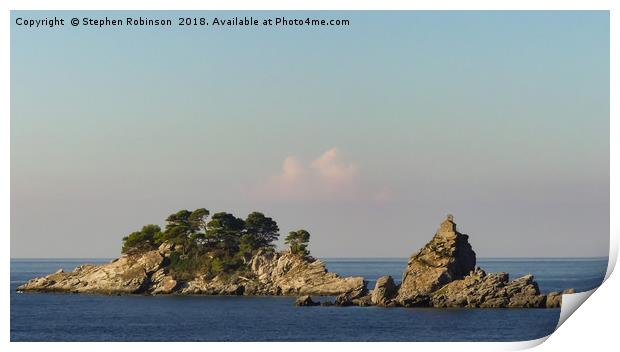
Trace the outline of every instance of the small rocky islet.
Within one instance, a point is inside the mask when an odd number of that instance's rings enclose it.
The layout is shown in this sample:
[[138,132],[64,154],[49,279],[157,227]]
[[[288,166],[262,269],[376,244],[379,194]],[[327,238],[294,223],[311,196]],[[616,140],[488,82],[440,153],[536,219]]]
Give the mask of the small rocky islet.
[[[208,211],[199,208],[200,214],[190,221],[192,212],[182,211],[170,216],[165,232],[154,225],[147,225],[143,229],[124,238],[123,255],[107,264],[78,266],[71,273],[61,270],[46,276],[32,279],[17,288],[18,292],[55,292],[105,294],[110,295],[123,294],[234,295],[274,295],[298,296],[294,304],[300,306],[334,305],[343,306],[466,308],[556,308],[561,306],[562,292],[541,294],[533,276],[527,275],[510,281],[507,273],[487,273],[476,265],[476,255],[468,241],[469,236],[459,232],[452,216],[448,215],[430,241],[409,259],[400,284],[396,283],[390,275],[377,278],[374,289],[369,291],[363,277],[342,277],[328,271],[323,262],[310,256],[306,248],[310,236],[305,230],[291,231],[285,242],[291,246],[288,251],[276,252],[272,243],[279,229],[274,221],[260,213],[253,213],[245,220],[235,223],[230,214],[218,213],[207,223]],[[224,257],[237,264],[225,266],[215,264],[221,262],[222,248],[217,246],[217,231],[225,234],[223,243],[229,243],[230,226],[237,228],[239,240],[234,256]],[[335,301],[314,302],[312,296],[335,296]],[[248,240],[247,236],[253,232],[260,241]],[[201,250],[188,251],[188,247],[197,244]],[[563,293],[573,293],[574,289],[567,289]],[[185,241],[179,242],[180,235]]]

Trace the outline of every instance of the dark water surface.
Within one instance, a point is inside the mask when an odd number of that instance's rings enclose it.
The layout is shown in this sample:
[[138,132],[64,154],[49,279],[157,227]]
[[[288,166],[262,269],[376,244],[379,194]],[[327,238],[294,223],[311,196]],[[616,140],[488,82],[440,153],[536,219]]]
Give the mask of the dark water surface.
[[[83,263],[104,263],[110,260],[92,259],[50,260],[16,260],[11,260],[11,341],[512,341],[536,339],[550,334],[557,325],[560,309],[418,309],[362,307],[294,307],[294,297],[131,296],[102,296],[98,295],[15,293],[16,287],[33,277],[49,274],[61,267],[68,271]],[[478,264],[488,272],[504,271],[510,274],[511,279],[530,273],[534,274],[542,292],[557,291],[572,287],[579,292],[595,288],[602,282],[607,266],[607,258],[565,259],[479,259]],[[325,259],[329,269],[344,276],[352,275],[365,276],[371,289],[377,277],[388,274],[399,280],[406,265],[406,259],[334,259]]]

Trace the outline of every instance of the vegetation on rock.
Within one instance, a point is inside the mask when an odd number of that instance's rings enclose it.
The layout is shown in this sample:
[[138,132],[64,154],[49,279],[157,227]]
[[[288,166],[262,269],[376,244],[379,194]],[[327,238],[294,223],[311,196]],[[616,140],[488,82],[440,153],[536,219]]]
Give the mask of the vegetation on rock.
[[[260,250],[268,252],[274,251],[280,230],[276,222],[270,217],[256,211],[249,214],[245,220],[225,212],[212,213],[204,207],[193,211],[181,210],[168,216],[163,232],[158,225],[146,225],[139,231],[133,232],[122,239],[122,253],[127,254],[140,253],[155,249],[163,243],[169,243],[177,249],[169,259],[169,270],[179,279],[189,279],[201,272],[206,278],[233,272],[242,272],[247,269],[248,261]],[[290,252],[302,256],[309,256],[308,245],[310,235],[305,229],[290,232],[285,241],[290,245]]]
[[289,234],[286,238],[284,243],[289,244],[290,252],[294,254],[305,255],[309,255],[309,251],[307,249],[308,244],[310,239],[310,235],[306,230],[300,229],[301,230],[293,231],[289,232]]
[[149,225],[145,225],[140,231],[136,231],[126,236],[122,239],[123,243],[122,248],[122,253],[127,253],[131,251],[139,250],[142,251],[150,249],[158,242],[161,236],[161,228],[156,225],[151,224]]
[[[488,273],[476,266],[476,255],[468,241],[468,236],[459,232],[451,214],[443,221],[432,240],[410,257],[401,282],[397,285],[391,276],[383,276],[378,279],[372,292],[368,292],[367,283],[362,277],[341,277],[328,271],[324,263],[309,256],[308,245],[310,234],[304,230],[291,231],[285,240],[290,250],[276,253],[274,241],[279,238],[279,228],[274,220],[257,212],[250,213],[245,220],[224,212],[216,213],[211,216],[208,210],[201,208],[193,211],[182,210],[167,217],[164,231],[158,225],[147,225],[123,238],[123,256],[108,263],[100,265],[80,265],[70,272],[61,270],[46,276],[32,279],[17,288],[18,291],[120,294],[197,294],[220,295],[304,295],[295,302],[300,306],[318,305],[311,299],[312,295],[336,296],[335,301],[323,304],[343,306],[427,307],[508,308],[553,308],[561,306],[562,296],[558,291],[542,295],[531,274],[510,281],[507,273]],[[573,289],[564,293],[574,293]]]

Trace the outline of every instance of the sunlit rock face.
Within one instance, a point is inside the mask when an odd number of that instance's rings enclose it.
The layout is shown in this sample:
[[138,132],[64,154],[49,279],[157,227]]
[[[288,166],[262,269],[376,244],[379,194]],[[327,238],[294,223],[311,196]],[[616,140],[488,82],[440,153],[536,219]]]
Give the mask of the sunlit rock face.
[[468,236],[459,232],[451,214],[442,222],[434,237],[420,251],[412,255],[408,262],[396,300],[401,306],[428,306],[430,301],[430,294],[444,285],[454,280],[461,279],[474,269],[476,264],[476,255],[468,241]]
[[[19,291],[58,292],[113,294],[191,294],[214,295],[304,295],[297,303],[301,306],[317,305],[308,296],[313,295],[337,296],[335,302],[322,302],[342,306],[430,307],[443,308],[461,307],[466,308],[555,308],[561,305],[562,295],[557,291],[542,296],[532,274],[510,281],[507,273],[487,273],[476,266],[476,255],[468,241],[468,236],[459,232],[452,216],[448,215],[431,240],[419,251],[410,257],[400,285],[396,285],[391,275],[378,278],[372,293],[367,291],[367,282],[361,277],[342,277],[328,271],[323,262],[309,256],[299,255],[288,252],[260,251],[248,260],[247,266],[212,277],[202,272],[192,273],[189,279],[181,280],[168,270],[172,253],[178,255],[182,248],[166,242],[154,250],[124,255],[107,264],[99,265],[81,265],[71,272],[60,270],[44,277],[33,279],[18,287]],[[575,293],[570,288],[563,293]]]
[[81,265],[71,272],[58,271],[45,277],[31,279],[17,289],[21,291],[58,292],[115,294],[190,294],[223,295],[334,295],[347,294],[353,298],[367,294],[366,283],[362,277],[341,277],[335,273],[328,272],[323,262],[311,257],[297,255],[287,252],[259,252],[250,260],[248,270],[237,272],[230,272],[210,278],[200,274],[188,281],[180,281],[168,271],[168,256],[177,249],[165,242],[156,250],[122,256],[109,263],[101,265]]

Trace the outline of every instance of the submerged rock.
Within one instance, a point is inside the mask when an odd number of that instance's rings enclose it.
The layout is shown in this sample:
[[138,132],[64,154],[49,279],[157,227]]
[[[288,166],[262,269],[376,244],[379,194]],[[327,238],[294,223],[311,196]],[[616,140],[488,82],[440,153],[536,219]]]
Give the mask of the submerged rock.
[[365,295],[367,296],[364,296],[354,300],[354,303],[359,306],[362,307],[372,306],[373,305],[372,300],[370,295]]
[[295,305],[298,306],[316,306],[321,304],[313,301],[310,295],[304,295],[302,296],[298,297],[295,302]]
[[352,306],[356,305],[361,306],[366,306],[371,305],[371,299],[369,295],[365,285],[358,289],[346,292],[337,296],[335,300],[334,304],[340,306]]

